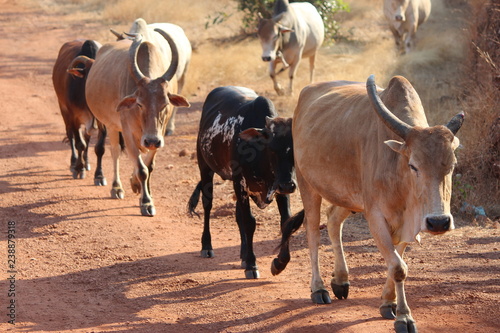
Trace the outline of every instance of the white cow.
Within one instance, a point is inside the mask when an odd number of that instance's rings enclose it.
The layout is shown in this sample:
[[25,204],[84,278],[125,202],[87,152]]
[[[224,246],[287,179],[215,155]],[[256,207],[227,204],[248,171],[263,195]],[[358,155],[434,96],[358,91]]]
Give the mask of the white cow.
[[394,36],[397,47],[404,53],[407,53],[414,47],[417,28],[428,19],[431,11],[431,0],[384,0],[384,13],[389,23],[390,28]]
[[[270,62],[269,69],[269,73],[274,84],[274,88],[279,95],[284,95],[285,91],[276,80],[276,75],[289,68],[289,87],[288,94],[292,95],[293,89],[293,79],[302,58],[308,57],[310,64],[310,81],[313,82],[316,53],[324,41],[324,27],[323,20],[314,6],[307,2],[296,2],[289,5],[288,0],[276,0],[272,19],[265,19],[259,14],[258,33],[263,51],[262,56],[262,60],[266,62]],[[276,74],[276,67],[280,61],[284,67]]]

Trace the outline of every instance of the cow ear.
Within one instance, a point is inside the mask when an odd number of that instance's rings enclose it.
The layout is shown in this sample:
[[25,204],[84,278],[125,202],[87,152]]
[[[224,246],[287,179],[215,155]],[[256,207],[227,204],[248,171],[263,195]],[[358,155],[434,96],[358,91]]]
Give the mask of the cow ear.
[[266,129],[250,128],[243,131],[239,134],[240,138],[246,141],[250,141],[258,139],[267,139],[269,138],[269,134],[267,130]]
[[170,94],[169,92],[168,96],[169,100],[174,106],[181,107],[190,107],[190,103],[186,100],[186,98],[180,95],[174,94]]
[[404,144],[398,141],[394,140],[388,140],[384,142],[384,143],[393,150],[398,153],[402,153],[403,148]]
[[118,112],[130,109],[134,106],[136,105],[136,103],[137,99],[134,97],[126,97],[120,102],[116,109],[117,113]]
[[280,32],[283,33],[294,32],[294,30],[293,29],[282,26],[280,26]]

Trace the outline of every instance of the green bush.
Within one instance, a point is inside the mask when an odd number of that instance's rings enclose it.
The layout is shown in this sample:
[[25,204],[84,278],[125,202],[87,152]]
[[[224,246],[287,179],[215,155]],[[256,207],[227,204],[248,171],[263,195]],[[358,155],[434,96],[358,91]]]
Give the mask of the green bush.
[[[337,12],[350,10],[348,5],[342,0],[303,0],[311,3],[316,7],[323,20],[325,27],[325,41],[332,41],[337,37],[339,30],[339,24],[335,21],[334,16]],[[260,12],[265,18],[271,18],[275,0],[236,0],[238,3],[238,10],[244,12],[243,24],[247,28],[256,26],[258,18],[257,14]]]

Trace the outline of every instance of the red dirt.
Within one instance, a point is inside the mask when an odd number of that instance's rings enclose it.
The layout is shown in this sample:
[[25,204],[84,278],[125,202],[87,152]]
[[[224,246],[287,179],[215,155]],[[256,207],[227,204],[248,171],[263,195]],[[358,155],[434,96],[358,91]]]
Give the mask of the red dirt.
[[[258,222],[255,245],[262,278],[258,280],[246,280],[239,260],[239,235],[234,218],[231,184],[220,181],[215,187],[212,232],[216,258],[204,259],[199,256],[202,221],[186,214],[187,201],[198,180],[197,164],[190,154],[195,151],[195,139],[204,93],[190,98],[192,108],[179,110],[176,135],[167,138],[166,146],[159,154],[152,184],[158,216],[150,218],[140,216],[137,196],[132,193],[124,176],[125,200],[109,199],[109,185],[105,188],[93,186],[92,170],[84,180],[73,180],[69,171],[69,148],[63,142],[64,128],[51,82],[51,70],[61,44],[76,37],[66,27],[79,27],[76,19],[32,9],[11,1],[1,1],[1,48],[0,87],[3,102],[0,117],[0,173],[1,239],[0,331],[41,332],[387,332],[392,330],[393,322],[380,318],[378,308],[387,269],[361,216],[355,216],[346,223],[344,230],[345,249],[351,274],[351,290],[348,300],[334,300],[331,305],[314,305],[309,298],[310,272],[307,247],[303,229],[292,241],[292,262],[280,276],[272,276],[269,269],[279,239],[277,209],[275,203],[263,211],[252,206]],[[410,269],[406,287],[408,301],[421,332],[498,332],[500,289],[500,230],[493,227],[470,226],[470,221],[462,221],[457,230],[440,237],[423,236],[422,245],[412,245],[405,256]],[[15,325],[7,324],[10,284],[7,263],[7,234],[9,221],[14,221],[16,240]],[[322,269],[326,283],[333,268],[333,255],[324,229],[321,253]],[[109,148],[103,161],[109,184],[112,176]],[[86,29],[108,29],[96,20],[86,20]],[[126,175],[133,169],[125,156],[122,163],[122,174]],[[301,208],[298,193],[292,199],[292,209],[296,212]],[[178,156],[182,150],[187,150],[187,156]],[[95,167],[95,156],[92,152],[91,161]]]

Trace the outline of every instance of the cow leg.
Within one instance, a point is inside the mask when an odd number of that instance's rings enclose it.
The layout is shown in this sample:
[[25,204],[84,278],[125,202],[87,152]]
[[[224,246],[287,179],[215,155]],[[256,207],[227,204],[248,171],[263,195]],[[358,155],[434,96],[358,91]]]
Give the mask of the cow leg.
[[342,241],[342,230],[344,221],[351,213],[350,211],[344,208],[336,206],[330,206],[328,213],[328,231],[335,257],[334,272],[331,281],[331,286],[335,296],[339,299],[347,299],[350,285],[348,277],[349,272],[345,258]]
[[130,148],[127,150],[130,155],[135,157],[135,168],[134,173],[130,179],[132,188],[135,193],[140,193],[140,199],[139,203],[142,216],[154,216],[156,212],[150,190],[150,180],[154,165],[154,161],[156,153],[156,150],[149,150],[146,154],[144,162],[138,149]]
[[239,181],[233,181],[237,201],[236,208],[236,218],[240,233],[241,245],[240,256],[242,260],[242,264],[245,268],[245,277],[248,279],[257,279],[261,277],[256,264],[256,257],[253,250],[253,239],[256,226],[256,221],[251,211],[250,207],[249,196]]
[[214,258],[214,253],[212,245],[210,229],[210,215],[212,207],[213,195],[213,182],[214,172],[206,165],[204,165],[199,159],[200,171],[201,175],[202,195],[202,201],[204,212],[204,226],[201,240],[202,244],[201,256],[205,258]]
[[95,153],[97,157],[97,162],[96,169],[94,175],[94,185],[99,186],[106,186],[107,184],[106,178],[104,176],[102,168],[102,158],[105,152],[105,141],[107,133],[105,126],[98,121],[98,138],[97,142],[95,146]]
[[111,153],[113,161],[113,167],[114,173],[112,186],[111,193],[112,198],[120,199],[124,199],[124,192],[120,178],[119,165],[119,159],[121,151],[120,140],[120,132],[113,130],[114,131],[109,130],[109,136],[111,148]]
[[[387,319],[396,319],[396,310],[397,306],[396,299],[396,293],[394,280],[388,276],[387,280],[382,293],[382,297],[383,303],[380,307],[380,312],[382,316]],[[401,257],[402,258],[405,249],[407,245],[405,242],[396,246],[396,250]]]
[[[76,125],[74,132],[74,139],[75,147],[77,151],[77,159],[74,167],[73,176],[74,178],[85,179],[86,163],[86,155],[85,153],[88,147],[87,142],[84,131],[85,130],[77,126]],[[89,139],[90,141],[90,136]]]
[[285,95],[285,91],[278,82],[276,76],[277,75],[275,70],[277,62],[275,61],[271,61],[269,65],[269,74],[273,82],[273,85],[275,90],[279,96],[281,96]]
[[300,62],[301,56],[300,54],[295,62],[294,62],[290,65],[289,74],[289,86],[288,93],[287,93],[290,97],[293,93],[293,80],[294,78]]
[[320,213],[322,198],[317,194],[314,191],[302,177],[299,169],[296,169],[297,180],[299,187],[305,213],[304,221],[308,243],[312,275],[311,280],[311,298],[314,303],[321,304],[331,304],[331,299],[322,279],[320,273],[319,258],[318,254],[320,242]]
[[390,28],[390,29],[393,35],[398,52],[403,52],[403,43],[402,36],[399,31],[400,30],[396,29],[391,23]]
[[406,264],[401,257],[406,245],[401,245],[395,248],[392,242],[391,234],[383,214],[372,213],[367,218],[369,222],[369,227],[378,248],[387,263],[388,269],[388,281],[385,286],[380,311],[385,318],[392,319],[389,310],[391,311],[396,301],[396,314],[395,329],[397,333],[410,332],[417,332],[415,321],[411,315],[411,311],[407,303],[404,288],[404,282],[407,276],[408,269]]
[[[271,267],[271,271],[273,275],[277,275],[286,267],[290,260],[290,254],[289,245],[288,243],[285,245],[280,247],[280,251],[277,257],[273,261]],[[281,231],[283,231],[283,227],[285,223],[291,216],[289,201],[289,195],[285,195],[277,194],[276,199],[281,218],[280,225]]]

